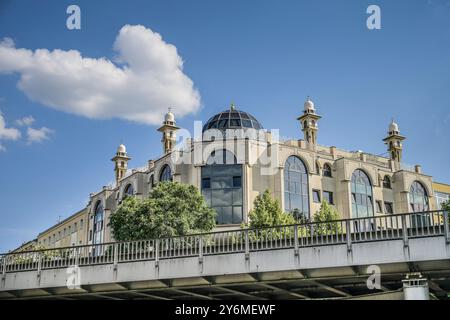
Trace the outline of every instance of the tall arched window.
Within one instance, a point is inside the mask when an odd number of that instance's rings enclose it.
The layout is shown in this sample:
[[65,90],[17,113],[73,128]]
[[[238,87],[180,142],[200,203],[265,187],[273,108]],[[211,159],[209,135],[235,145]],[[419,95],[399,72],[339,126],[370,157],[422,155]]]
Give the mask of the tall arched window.
[[124,197],[129,196],[133,196],[134,194],[134,189],[132,184],[128,184],[125,188],[124,195]]
[[301,213],[305,217],[309,218],[309,197],[308,176],[306,167],[302,160],[295,156],[290,156],[286,161],[284,168],[284,190],[285,210],[291,212],[295,211]]
[[94,244],[98,244],[103,242],[104,214],[104,209],[101,201],[98,201],[95,207],[94,217],[93,232],[93,242]]
[[328,177],[332,177],[332,171],[330,166],[327,162],[325,165],[324,163],[323,170],[323,176]]
[[371,183],[367,175],[364,171],[358,169],[353,172],[351,179],[352,208],[352,217],[357,218],[373,216],[374,214],[373,207],[373,203],[372,188]]
[[414,181],[411,186],[409,196],[410,207],[412,212],[419,212],[428,211],[429,209],[428,195],[425,189],[421,183],[417,181]]
[[149,182],[150,187],[153,188],[155,184],[154,183],[154,177],[153,173],[150,177]]
[[163,168],[160,175],[160,181],[172,181],[172,174],[170,166],[166,164]]
[[217,212],[216,220],[217,224],[240,224],[243,220],[243,210],[242,165],[238,164],[235,155],[226,150],[216,150],[218,151],[212,152],[205,165],[201,170],[202,181],[201,184],[201,190],[207,204]]
[[389,189],[391,189],[391,181],[389,177],[389,176],[386,175],[383,180],[383,187]]

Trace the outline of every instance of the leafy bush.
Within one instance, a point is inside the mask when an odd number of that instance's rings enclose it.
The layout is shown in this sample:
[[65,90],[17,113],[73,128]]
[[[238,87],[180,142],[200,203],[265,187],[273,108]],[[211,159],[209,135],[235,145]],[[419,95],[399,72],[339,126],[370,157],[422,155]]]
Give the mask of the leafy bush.
[[330,205],[327,201],[323,201],[321,205],[320,210],[315,213],[313,219],[314,225],[313,229],[315,234],[320,235],[330,235],[342,233],[341,223],[337,222],[331,222],[340,219],[339,214],[334,207]]
[[111,214],[110,221],[114,238],[119,241],[129,241],[178,236],[211,231],[215,225],[215,218],[216,212],[212,209],[208,207],[203,197],[195,186],[174,182],[160,182],[157,187],[152,190],[148,198],[141,200],[135,197],[129,197],[125,198],[117,210]]

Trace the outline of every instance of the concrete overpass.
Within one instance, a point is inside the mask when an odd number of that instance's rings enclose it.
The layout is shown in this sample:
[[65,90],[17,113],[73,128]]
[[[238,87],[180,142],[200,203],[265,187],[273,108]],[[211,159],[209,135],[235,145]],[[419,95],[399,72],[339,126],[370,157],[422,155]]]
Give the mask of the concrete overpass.
[[[447,298],[450,287],[450,238],[448,213],[440,211],[412,214],[403,214],[256,229],[247,229],[161,239],[94,245],[6,254],[0,257],[0,299],[242,299],[351,299],[380,298],[403,299],[402,281],[407,273],[420,272],[428,285],[433,297]],[[375,271],[380,271],[380,282],[376,289],[369,289],[366,279]]]

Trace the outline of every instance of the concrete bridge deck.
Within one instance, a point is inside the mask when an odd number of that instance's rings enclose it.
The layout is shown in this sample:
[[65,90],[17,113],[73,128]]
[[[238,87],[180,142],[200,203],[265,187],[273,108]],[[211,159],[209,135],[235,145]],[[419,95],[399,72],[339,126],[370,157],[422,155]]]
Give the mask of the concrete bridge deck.
[[[7,299],[222,299],[303,299],[326,298],[340,299],[367,298],[402,298],[402,281],[407,273],[420,272],[427,280],[431,292],[438,298],[446,298],[450,289],[450,249],[448,216],[447,212],[428,212],[417,214],[394,215],[258,229],[248,229],[172,238],[26,252],[2,255],[0,262],[1,277],[0,288],[0,298]],[[381,282],[378,289],[370,290],[365,282],[375,269],[380,271]]]

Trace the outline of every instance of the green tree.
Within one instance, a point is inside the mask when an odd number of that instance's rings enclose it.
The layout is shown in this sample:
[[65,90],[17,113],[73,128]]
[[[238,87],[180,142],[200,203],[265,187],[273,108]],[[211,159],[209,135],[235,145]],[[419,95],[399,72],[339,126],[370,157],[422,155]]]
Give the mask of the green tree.
[[[250,221],[248,225],[243,225],[243,227],[258,228],[267,228],[277,226],[292,225],[296,223],[296,220],[292,214],[284,212],[283,211],[278,200],[272,197],[269,190],[265,190],[264,193],[257,196],[254,201],[254,208],[249,214],[249,219]],[[260,230],[251,230],[249,236],[254,241],[258,241],[262,239],[291,239],[294,235],[294,227],[282,227],[274,229],[273,228]],[[298,226],[298,236],[304,236],[308,234],[307,229],[302,226]]]
[[249,219],[250,221],[249,226],[253,228],[258,228],[292,224],[296,223],[294,217],[290,214],[283,212],[280,205],[278,200],[272,197],[269,190],[265,190],[263,194],[258,195],[254,201],[254,206],[253,210],[249,214]]
[[151,192],[148,198],[141,200],[135,197],[129,197],[125,198],[117,210],[110,216],[110,224],[115,239],[119,241],[128,241],[148,239],[177,236],[210,231],[215,227],[215,217],[216,213],[213,209],[209,208],[197,188],[191,185],[183,184],[176,182],[161,182]]
[[450,213],[450,200],[446,200],[448,201],[443,202],[441,205],[442,210],[446,211]]
[[321,205],[320,210],[315,213],[313,217],[314,227],[314,233],[321,235],[334,234],[341,233],[342,229],[340,223],[334,221],[340,219],[339,214],[334,207],[330,205],[327,201],[323,201]]

